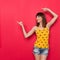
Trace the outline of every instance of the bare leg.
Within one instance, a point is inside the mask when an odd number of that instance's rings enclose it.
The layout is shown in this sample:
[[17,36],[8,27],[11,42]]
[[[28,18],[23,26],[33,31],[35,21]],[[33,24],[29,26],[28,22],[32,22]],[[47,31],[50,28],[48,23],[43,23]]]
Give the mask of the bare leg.
[[47,59],[47,55],[41,55],[41,60],[46,60]]
[[41,59],[40,55],[36,54],[34,54],[35,58],[35,60],[41,60]]

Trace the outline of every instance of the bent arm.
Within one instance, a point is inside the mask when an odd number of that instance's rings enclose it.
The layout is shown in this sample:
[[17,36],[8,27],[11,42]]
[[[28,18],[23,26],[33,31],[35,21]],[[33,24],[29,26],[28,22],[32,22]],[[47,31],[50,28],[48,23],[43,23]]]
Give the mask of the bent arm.
[[27,33],[25,30],[24,26],[22,24],[22,28],[25,39],[26,38],[32,35],[35,31],[36,26],[35,26]]
[[53,17],[50,22],[47,23],[48,28],[49,27],[53,25],[51,24],[54,24],[55,20],[56,21],[58,17],[59,16],[52,11],[53,10],[48,9],[48,10],[53,16]]

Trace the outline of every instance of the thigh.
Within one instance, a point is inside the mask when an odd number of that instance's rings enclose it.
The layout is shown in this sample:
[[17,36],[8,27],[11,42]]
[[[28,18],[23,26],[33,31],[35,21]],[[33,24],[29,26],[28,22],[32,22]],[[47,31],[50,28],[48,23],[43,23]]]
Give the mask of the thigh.
[[41,55],[35,54],[34,53],[35,59],[36,60],[41,60]]
[[43,55],[45,54],[41,55],[41,60],[47,60],[47,55]]

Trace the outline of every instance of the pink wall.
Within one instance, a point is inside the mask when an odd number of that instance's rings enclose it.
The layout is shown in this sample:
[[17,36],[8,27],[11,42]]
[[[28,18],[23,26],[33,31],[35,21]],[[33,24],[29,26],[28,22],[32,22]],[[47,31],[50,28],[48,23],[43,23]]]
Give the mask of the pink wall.
[[[35,14],[39,11],[41,11],[41,8],[45,7],[49,7],[51,9],[60,16],[60,9],[59,4],[60,6],[60,1],[58,0],[0,0],[0,60],[34,60],[34,55],[32,53],[33,47],[34,41],[35,43],[36,37],[34,33],[31,37],[30,37],[26,39],[25,39],[21,28],[16,22],[16,21],[20,21],[22,20],[24,24],[25,28],[27,32],[34,26],[36,21],[35,20]],[[48,60],[60,60],[60,46],[59,48],[60,44],[60,26],[59,28],[60,24],[60,18],[58,18],[55,24],[51,27],[50,32],[50,41],[49,39],[50,45],[50,49],[49,53]],[[48,22],[51,18],[52,17],[48,14],[46,14],[47,20]]]

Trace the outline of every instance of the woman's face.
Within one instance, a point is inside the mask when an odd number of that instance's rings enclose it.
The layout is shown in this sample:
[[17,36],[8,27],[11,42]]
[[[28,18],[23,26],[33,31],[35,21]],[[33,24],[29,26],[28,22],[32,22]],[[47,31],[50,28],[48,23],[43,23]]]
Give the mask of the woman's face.
[[36,18],[37,22],[42,22],[42,17],[41,16],[37,16]]

